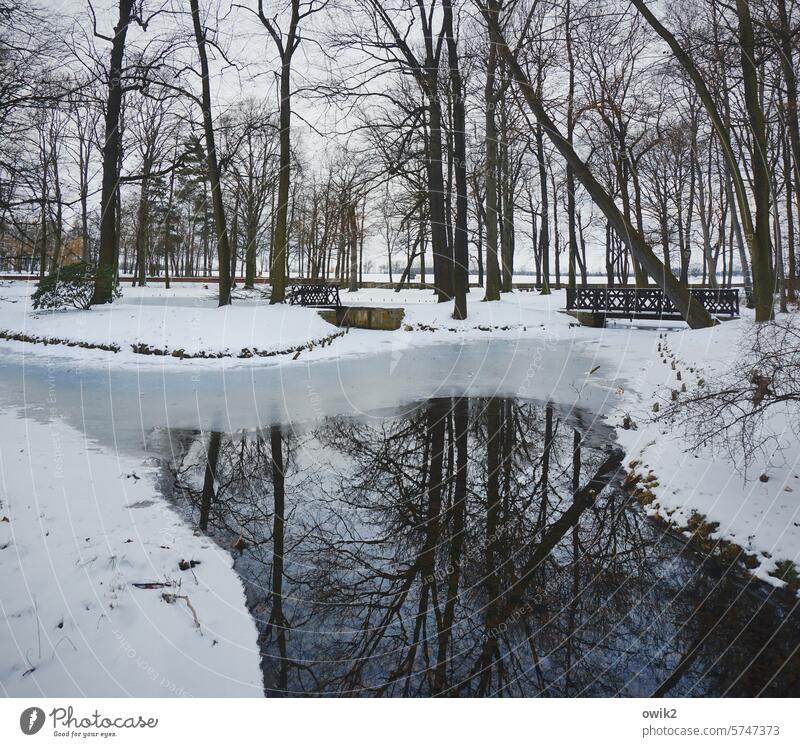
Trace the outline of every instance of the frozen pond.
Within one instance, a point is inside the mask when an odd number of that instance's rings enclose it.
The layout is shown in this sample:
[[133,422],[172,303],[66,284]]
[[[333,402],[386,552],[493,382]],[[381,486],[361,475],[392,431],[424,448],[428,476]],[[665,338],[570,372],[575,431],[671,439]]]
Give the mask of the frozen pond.
[[244,366],[235,360],[183,366],[170,360],[162,368],[161,359],[143,355],[142,367],[104,367],[100,364],[77,365],[60,359],[57,352],[50,358],[12,353],[0,343],[0,404],[25,407],[28,415],[39,419],[62,418],[101,443],[123,449],[142,449],[149,431],[155,427],[194,428],[202,430],[234,430],[314,420],[327,415],[369,413],[432,397],[460,395],[490,395],[545,399],[567,406],[577,405],[593,413],[602,413],[612,392],[608,387],[585,383],[594,362],[590,352],[568,341],[489,341],[395,350],[388,344],[386,352],[368,356],[285,366],[270,364],[269,358]]
[[653,524],[619,487],[620,453],[604,416],[616,383],[589,376],[594,361],[586,348],[568,343],[494,341],[414,349],[305,365],[177,365],[106,368],[10,353],[0,358],[0,405],[21,407],[36,420],[63,419],[106,447],[151,458],[159,472],[161,489],[185,518],[233,554],[259,632],[266,694],[413,695],[800,695],[796,601],[747,579],[739,570],[699,557],[674,535]]

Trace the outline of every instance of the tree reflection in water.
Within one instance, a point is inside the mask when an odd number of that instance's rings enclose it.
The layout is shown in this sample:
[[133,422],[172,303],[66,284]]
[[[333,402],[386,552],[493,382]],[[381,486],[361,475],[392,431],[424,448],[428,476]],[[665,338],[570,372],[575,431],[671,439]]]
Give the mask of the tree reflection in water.
[[799,693],[798,614],[780,590],[771,593],[733,571],[697,557],[672,535],[654,527],[618,486],[621,455],[613,446],[612,432],[574,410],[568,415],[551,405],[500,399],[431,399],[404,415],[365,419],[337,417],[300,430],[280,426],[236,434],[162,433],[162,449],[168,444],[173,499],[221,545],[232,548],[259,629],[267,694],[531,696],[624,695],[786,695]]

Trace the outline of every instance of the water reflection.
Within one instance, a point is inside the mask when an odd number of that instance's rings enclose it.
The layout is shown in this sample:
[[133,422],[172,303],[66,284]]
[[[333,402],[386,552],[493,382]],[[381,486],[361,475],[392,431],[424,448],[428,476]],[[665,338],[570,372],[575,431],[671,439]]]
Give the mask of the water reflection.
[[259,628],[266,693],[408,696],[727,695],[786,695],[799,693],[798,616],[780,591],[769,593],[730,570],[699,559],[673,537],[656,529],[619,489],[620,454],[609,430],[576,411],[566,413],[551,405],[496,398],[430,400],[401,415],[364,419],[334,417],[301,429],[280,426],[230,434],[159,430],[153,441],[168,458],[168,478],[175,502],[205,531],[234,553]]

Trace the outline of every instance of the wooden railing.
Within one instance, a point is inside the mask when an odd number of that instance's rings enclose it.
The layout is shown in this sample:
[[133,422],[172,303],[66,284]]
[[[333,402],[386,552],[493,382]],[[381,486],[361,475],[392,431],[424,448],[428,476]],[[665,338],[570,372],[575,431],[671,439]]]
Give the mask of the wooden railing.
[[323,283],[309,283],[307,284],[296,284],[289,286],[286,296],[288,303],[295,305],[324,308],[339,308],[341,305],[339,294],[339,287],[335,285]]
[[[567,289],[567,298],[566,307],[568,311],[581,311],[597,313],[611,318],[670,319],[681,319],[681,315],[660,287],[577,287]],[[739,315],[739,290],[735,288],[690,288],[689,293],[693,303],[699,303],[711,314],[734,317]]]

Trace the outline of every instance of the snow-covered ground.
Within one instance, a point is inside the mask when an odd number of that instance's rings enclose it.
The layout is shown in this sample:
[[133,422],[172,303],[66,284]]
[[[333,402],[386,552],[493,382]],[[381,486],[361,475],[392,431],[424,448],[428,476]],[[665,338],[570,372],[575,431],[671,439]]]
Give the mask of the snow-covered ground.
[[767,419],[766,429],[777,438],[772,454],[760,456],[745,472],[743,458],[732,458],[724,444],[716,444],[713,449],[688,450],[681,431],[674,432],[670,424],[653,422],[655,404],[662,410],[670,400],[674,389],[679,399],[684,382],[689,392],[736,366],[748,344],[751,320],[747,318],[705,330],[670,332],[654,337],[661,350],[652,351],[645,361],[629,368],[628,391],[620,403],[637,425],[636,429],[618,429],[618,436],[636,473],[648,480],[655,498],[647,509],[685,528],[694,512],[702,516],[707,523],[719,523],[719,528],[709,536],[733,541],[747,552],[758,555],[759,566],[754,569],[755,574],[769,583],[781,585],[771,574],[782,560],[800,564],[800,413],[789,414],[777,406]]
[[[748,480],[724,452],[687,452],[680,434],[652,421],[653,403],[668,398],[680,370],[687,389],[734,364],[748,338],[749,315],[708,330],[690,331],[684,325],[616,322],[601,330],[580,327],[563,310],[564,294],[513,293],[499,302],[483,303],[480,288],[469,293],[469,319],[455,322],[449,304],[438,304],[430,291],[370,289],[342,294],[342,303],[404,307],[404,325],[395,332],[354,330],[323,345],[312,344],[339,331],[307,308],[268,306],[259,294],[239,295],[232,307],[217,309],[214,288],[196,284],[124,289],[124,298],[107,308],[37,314],[27,306],[32,287],[23,282],[0,283],[0,330],[32,337],[98,343],[121,352],[0,339],[0,364],[21,368],[40,359],[61,370],[131,371],[133,376],[162,375],[184,393],[190,372],[220,372],[224,379],[213,387],[198,384],[187,407],[225,409],[216,419],[229,429],[252,426],[253,411],[263,425],[272,417],[311,417],[335,408],[387,405],[466,387],[465,382],[496,380],[511,371],[497,393],[540,399],[570,399],[605,415],[615,427],[628,415],[638,427],[617,434],[636,470],[649,478],[654,499],[647,509],[685,528],[694,511],[719,524],[715,536],[728,538],[759,557],[758,577],[777,584],[769,574],[780,561],[800,562],[800,446],[795,432],[777,419],[773,424],[784,446],[768,462],[753,465]],[[148,663],[193,694],[258,692],[258,654],[240,586],[225,554],[188,530],[165,508],[139,459],[114,453],[117,433],[100,448],[58,421],[36,397],[46,396],[48,381],[23,393],[5,392],[5,399],[37,409],[37,422],[3,414],[1,450],[4,481],[0,512],[0,548],[0,573],[19,585],[13,592],[2,586],[2,634],[0,651],[13,650],[15,659],[0,671],[0,684],[9,694],[94,692],[95,682],[117,681],[116,690],[169,695],[148,679]],[[131,582],[176,581],[196,610],[201,627],[196,629],[186,602],[164,603],[160,590],[138,590]],[[133,352],[140,346],[231,357],[186,359]],[[290,407],[236,405],[258,389],[260,396],[293,401]],[[78,661],[104,675],[70,683],[67,674]],[[296,348],[303,351],[269,357],[239,358],[242,349],[276,352]],[[64,533],[58,541],[71,560],[55,564],[54,543],[45,532]],[[390,360],[384,380],[372,375],[369,360]],[[203,560],[193,571],[177,571],[180,559]],[[169,410],[181,397],[165,392],[159,405]],[[523,355],[506,369],[496,355]],[[154,407],[151,396],[137,399],[132,409]],[[137,652],[130,661],[117,633]],[[440,352],[455,346],[467,352],[461,357]],[[87,434],[97,426],[89,419],[79,427]],[[264,379],[267,371],[280,371],[279,379]],[[160,541],[165,526],[172,534],[171,541]],[[323,370],[320,384],[309,372]],[[87,527],[72,528],[78,516]]]
[[[401,306],[406,310],[402,329],[394,333],[354,330],[328,348],[317,344],[342,331],[322,320],[314,309],[283,305],[271,306],[260,292],[237,291],[233,305],[218,309],[215,288],[195,283],[175,284],[168,291],[161,283],[139,288],[123,287],[124,296],[109,306],[95,307],[86,312],[75,309],[35,311],[29,297],[36,285],[31,281],[0,281],[0,337],[8,349],[36,353],[43,346],[12,339],[17,334],[24,340],[47,341],[50,352],[89,365],[148,365],[149,351],[163,351],[155,365],[186,367],[219,356],[258,366],[277,362],[261,354],[284,352],[291,359],[297,349],[303,348],[302,361],[370,353],[390,345],[394,350],[452,340],[541,338],[551,340],[577,336],[591,338],[578,328],[572,333],[570,326],[574,320],[563,314],[563,292],[547,297],[523,291],[499,302],[482,303],[483,289],[472,289],[469,295],[469,319],[453,321],[451,304],[438,304],[431,290],[407,290],[397,294],[387,289],[367,289],[353,293],[341,292],[343,305]],[[77,347],[85,342],[95,350]],[[200,352],[204,358],[190,359]]]
[[[577,336],[591,339],[563,313],[563,293],[545,297],[523,291],[499,302],[482,303],[483,290],[473,288],[469,295],[469,319],[455,322],[450,304],[437,304],[432,291],[408,290],[398,294],[386,289],[368,289],[353,293],[341,292],[343,305],[401,306],[406,310],[402,328],[395,332],[352,330],[329,346],[320,344],[343,331],[324,321],[313,309],[284,305],[271,306],[257,290],[251,294],[239,290],[232,306],[217,308],[215,287],[192,283],[175,285],[167,291],[161,283],[139,288],[123,287],[124,297],[109,306],[81,310],[34,311],[29,298],[35,286],[32,281],[0,281],[0,339],[9,350],[37,354],[44,347],[32,341],[46,341],[48,352],[86,365],[179,367],[215,365],[214,356],[226,357],[228,365],[262,366],[293,361],[299,349],[301,362],[368,354],[390,347],[396,355],[411,347],[457,341],[496,339],[562,339]],[[150,355],[155,350],[168,355]],[[87,342],[92,348],[78,346]]]
[[[246,609],[244,592],[227,552],[186,526],[159,495],[149,470],[141,461],[100,450],[74,429],[56,420],[47,425],[23,417],[23,413],[0,413],[0,664],[0,695],[15,697],[51,696],[72,697],[260,696],[262,686],[255,626]],[[181,561],[199,561],[192,569],[180,570]]]
[[185,284],[166,291],[163,287],[125,288],[124,297],[112,304],[91,309],[88,313],[79,309],[33,310],[29,295],[36,285],[32,282],[5,282],[0,285],[1,333],[22,335],[27,338],[72,343],[82,343],[111,349],[115,352],[129,353],[136,347],[160,351],[170,355],[199,354],[232,356],[268,354],[294,350],[311,342],[318,342],[338,330],[324,322],[314,310],[297,307],[270,306],[258,291],[247,294],[239,292],[239,302],[221,309],[217,308],[215,291],[201,285]]

